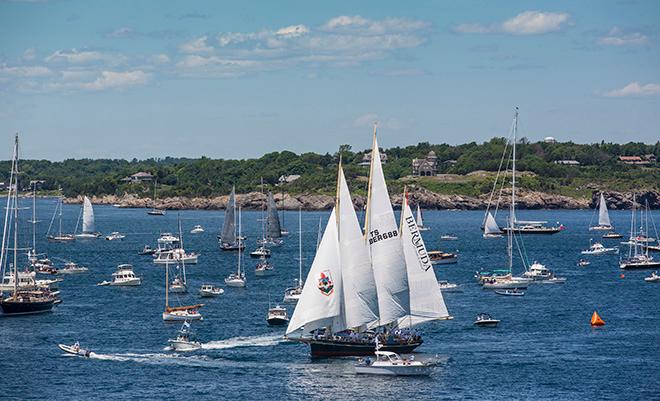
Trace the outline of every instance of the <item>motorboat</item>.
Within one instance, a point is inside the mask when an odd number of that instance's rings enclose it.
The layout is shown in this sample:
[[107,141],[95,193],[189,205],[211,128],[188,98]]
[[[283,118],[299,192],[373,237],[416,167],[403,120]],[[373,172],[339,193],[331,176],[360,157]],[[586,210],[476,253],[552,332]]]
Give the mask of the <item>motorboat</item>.
[[197,234],[202,233],[204,232],[204,228],[200,225],[195,225],[193,229],[189,232],[192,234]]
[[220,288],[221,287],[216,287],[211,284],[203,284],[200,289],[198,294],[202,297],[215,297],[224,294],[224,289]]
[[135,275],[132,264],[120,264],[117,269],[112,275],[112,281],[104,281],[96,285],[100,286],[137,286],[141,285],[141,278]]
[[165,210],[154,208],[148,211],[147,212],[148,215],[159,216],[163,216],[166,214]]
[[186,284],[181,277],[177,277],[173,279],[169,286],[169,291],[172,293],[186,293],[187,291],[187,286]]
[[38,265],[34,264],[35,271],[40,273],[47,274],[55,275],[59,273],[59,270],[55,267],[51,265],[44,264],[40,264]]
[[81,348],[79,342],[76,342],[72,345],[58,344],[58,347],[63,351],[69,354],[85,357],[91,357],[94,353],[88,350]]
[[74,262],[67,262],[64,266],[64,267],[58,270],[59,275],[60,274],[74,274],[87,272],[89,269]]
[[590,244],[590,248],[586,250],[581,251],[581,254],[586,255],[595,255],[595,256],[607,254],[619,254],[619,247],[606,247],[599,242],[595,242]]
[[236,274],[238,273],[231,273],[229,276],[224,279],[225,284],[230,287],[245,287],[246,285],[246,279],[244,273]]
[[583,267],[591,265],[590,264],[590,262],[588,260],[584,259],[580,259],[577,263],[577,266]]
[[623,238],[623,235],[615,232],[613,231],[611,231],[607,233],[606,232],[603,236],[602,234],[602,238],[607,239],[618,239]]
[[168,342],[173,351],[186,352],[198,350],[202,348],[202,344],[192,339],[193,334],[190,322],[186,320],[179,331],[177,337],[174,339],[169,339]]
[[267,316],[267,321],[268,325],[275,326],[286,325],[289,321],[286,308],[279,306],[281,305],[276,305],[275,307],[269,308]]
[[398,354],[394,352],[381,350],[382,347],[377,341],[374,361],[370,357],[360,358],[355,366],[355,370],[357,374],[366,374],[396,376],[429,376],[433,371],[435,364],[427,361],[416,361],[413,355],[407,358],[403,358]]
[[445,292],[456,292],[458,289],[458,285],[454,283],[449,283],[448,281],[444,280],[439,280],[438,282],[438,286],[440,290],[444,293]]
[[257,244],[264,246],[267,245],[274,246],[278,246],[282,244],[283,244],[283,240],[279,238],[261,238],[257,240]]
[[458,257],[458,253],[445,252],[435,250],[437,251],[428,251],[427,253],[430,259],[431,264],[434,265],[453,264],[457,263]]
[[254,250],[254,251],[250,252],[250,256],[253,258],[270,258],[271,256],[271,250],[265,246],[261,246]]
[[54,242],[69,242],[77,240],[74,234],[54,234],[56,235],[51,235],[47,236],[47,240]]
[[302,293],[302,285],[286,289],[284,294],[283,301],[285,303],[297,303]]
[[138,252],[138,255],[154,255],[157,251],[158,250],[150,247],[152,246],[146,245],[145,245],[142,251]]
[[508,296],[524,296],[525,292],[518,289],[506,289],[502,290],[496,290],[495,293],[499,295]]
[[482,313],[478,314],[473,324],[480,327],[496,327],[500,322],[500,320],[492,318],[489,314],[485,313]]
[[125,235],[122,234],[118,232],[112,232],[111,234],[105,237],[107,241],[108,240],[110,241],[117,240],[121,240],[125,238]]
[[264,257],[260,257],[259,261],[255,267],[255,276],[268,276],[274,273],[274,268],[272,264],[268,262],[268,260]]
[[174,264],[178,263],[193,264],[197,264],[198,260],[199,254],[192,252],[187,252],[182,248],[174,248],[176,249],[161,250],[155,253],[154,252],[154,256],[153,263],[158,264]]
[[547,283],[563,283],[567,280],[565,278],[557,277],[556,278],[555,274],[544,265],[536,261],[529,266],[529,268],[521,275],[526,278],[530,278],[536,282]]
[[440,240],[451,241],[459,240],[458,239],[458,237],[454,235],[450,234],[440,235]]
[[657,274],[657,271],[653,271],[650,276],[644,278],[644,281],[649,282],[656,283],[660,283],[660,275]]

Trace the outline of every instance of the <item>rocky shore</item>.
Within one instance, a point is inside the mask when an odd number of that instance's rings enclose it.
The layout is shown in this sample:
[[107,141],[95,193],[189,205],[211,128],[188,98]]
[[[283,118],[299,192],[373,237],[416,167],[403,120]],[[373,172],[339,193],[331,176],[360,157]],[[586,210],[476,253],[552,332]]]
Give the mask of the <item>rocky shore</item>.
[[[409,194],[412,204],[419,203],[423,209],[449,209],[472,210],[485,209],[488,203],[488,194],[476,197],[435,193],[422,188],[416,188]],[[517,207],[521,209],[583,209],[595,207],[600,192],[594,192],[591,199],[570,197],[540,192],[521,190],[517,195]],[[274,193],[278,208],[285,210],[329,210],[334,204],[334,197],[320,194],[304,194],[292,195],[284,193]],[[228,196],[210,197],[175,197],[158,199],[157,208],[172,210],[195,209],[215,210],[224,209],[228,200]],[[152,208],[152,200],[132,194],[126,194],[122,196],[108,195],[91,197],[92,203],[114,205],[126,208]],[[632,205],[632,194],[609,191],[604,193],[608,207],[612,209],[630,209]],[[258,192],[237,195],[237,202],[244,209],[260,209],[265,201],[265,196]],[[636,194],[637,202],[643,204],[646,200],[653,209],[660,209],[660,191],[643,191]],[[357,208],[365,207],[365,196],[354,196],[353,201]],[[393,205],[401,206],[402,194],[391,195]],[[82,203],[82,196],[65,199],[65,203]],[[505,190],[500,207],[508,207],[509,198]]]

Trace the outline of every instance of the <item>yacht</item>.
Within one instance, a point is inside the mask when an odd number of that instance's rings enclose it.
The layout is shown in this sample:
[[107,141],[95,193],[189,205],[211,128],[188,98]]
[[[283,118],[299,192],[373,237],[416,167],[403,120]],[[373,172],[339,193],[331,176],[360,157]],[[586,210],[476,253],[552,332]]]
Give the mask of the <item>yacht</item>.
[[499,324],[500,320],[492,318],[489,314],[485,313],[478,314],[474,322],[474,325],[482,327],[495,327]]
[[655,260],[649,253],[649,247],[644,248],[644,245],[655,240],[647,236],[649,225],[648,219],[651,218],[652,225],[655,226],[652,220],[649,209],[648,201],[645,202],[645,208],[640,210],[640,216],[639,220],[641,224],[639,231],[636,231],[637,215],[635,197],[633,194],[633,208],[632,212],[629,249],[627,257],[621,260],[619,265],[621,269],[647,269],[660,268],[660,260]]
[[251,258],[270,258],[271,256],[271,250],[268,248],[262,245],[250,253]]
[[269,308],[267,317],[267,321],[268,325],[275,326],[284,325],[288,324],[289,320],[286,308],[276,305],[275,307]]
[[533,280],[529,278],[515,277],[510,274],[502,277],[491,277],[487,279],[483,282],[483,289],[525,289],[531,284]]
[[434,265],[455,264],[458,260],[458,253],[446,252],[437,250],[435,251],[428,251],[427,253],[430,259],[431,264]]
[[59,269],[58,272],[60,274],[72,274],[83,273],[88,271],[88,268],[77,264],[78,263],[72,262],[67,262],[62,269]]
[[202,233],[204,232],[204,228],[200,225],[195,225],[193,229],[189,232],[192,234],[197,234]]
[[274,273],[274,268],[272,264],[268,262],[268,261],[265,257],[261,257],[255,268],[255,275],[258,276],[268,276]]
[[[62,233],[62,218],[63,198],[64,197],[60,196],[50,223],[47,234],[47,240],[54,242],[68,242],[75,241],[76,238],[74,234]],[[59,229],[57,233],[51,234],[51,229],[56,216],[58,216],[59,225]]]
[[242,270],[242,240],[239,238],[242,236],[241,225],[241,209],[239,206],[238,213],[238,236],[237,243],[238,247],[237,266],[237,271],[232,273],[224,279],[225,284],[230,287],[246,287],[246,279],[245,274]]
[[57,279],[36,279],[36,273],[33,271],[18,271],[19,283],[14,282],[15,272],[11,271],[4,276],[0,285],[0,292],[10,292],[16,287],[20,290],[26,290],[43,289],[53,290],[57,288],[58,283],[63,281],[61,278]]
[[408,358],[403,358],[398,354],[394,352],[381,350],[382,347],[377,341],[375,355],[375,360],[372,361],[370,357],[360,358],[355,366],[356,374],[367,374],[393,376],[429,376],[433,371],[435,364],[428,362],[424,362],[415,360],[413,354]]
[[221,287],[216,287],[211,284],[203,284],[200,289],[198,294],[202,297],[215,297],[224,294],[224,289],[220,288]]
[[76,226],[76,232],[75,237],[79,239],[95,239],[103,235],[95,230],[95,221],[93,208],[90,199],[86,196],[84,196],[83,204],[82,211],[81,209],[83,223],[82,226],[82,232],[79,233],[77,232],[78,224]]
[[141,278],[135,275],[132,264],[120,264],[117,269],[112,275],[112,281],[104,281],[96,285],[100,286],[137,286],[141,285]]
[[119,240],[123,240],[125,237],[126,236],[118,232],[112,232],[111,234],[105,237],[105,239],[110,241]]
[[169,339],[168,342],[170,346],[174,351],[185,352],[193,351],[201,349],[202,347],[201,343],[196,341],[192,340],[193,333],[191,327],[190,321],[186,320],[179,331],[177,337],[174,339]]
[[521,275],[526,278],[530,278],[535,281],[543,283],[564,283],[567,279],[560,277],[556,277],[554,273],[551,271],[544,265],[536,261],[529,266],[529,268]]
[[581,254],[586,255],[594,255],[615,254],[619,254],[619,247],[606,247],[602,244],[598,242],[590,243],[590,248],[586,250],[581,251]]
[[659,283],[660,283],[660,275],[657,274],[657,271],[653,271],[650,276],[644,278],[644,281],[648,282]]
[[154,254],[153,263],[158,264],[171,264],[178,263],[193,264],[197,264],[199,255],[194,252],[187,252],[182,248],[175,248],[177,249],[162,250]]

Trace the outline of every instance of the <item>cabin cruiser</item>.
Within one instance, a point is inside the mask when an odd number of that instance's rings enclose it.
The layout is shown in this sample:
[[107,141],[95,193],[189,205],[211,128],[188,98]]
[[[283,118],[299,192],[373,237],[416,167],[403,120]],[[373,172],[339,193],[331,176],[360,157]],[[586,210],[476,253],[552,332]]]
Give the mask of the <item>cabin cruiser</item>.
[[535,281],[543,283],[563,283],[567,280],[564,278],[556,277],[553,272],[549,270],[546,266],[536,261],[529,266],[528,270],[521,275],[526,278],[530,278]]
[[186,320],[179,331],[177,337],[174,339],[169,339],[168,342],[171,348],[175,351],[183,352],[194,351],[202,348],[201,342],[193,341],[191,338],[193,334],[190,322]]
[[[47,289],[51,290],[56,289],[59,282],[63,281],[61,278],[57,279],[43,279],[37,280],[35,271],[19,271],[18,274],[19,279],[18,284],[18,290],[43,289]],[[8,292],[14,290],[14,272],[10,271],[4,276],[0,285],[0,292]]]
[[381,350],[382,346],[377,342],[376,345],[375,358],[372,362],[371,357],[360,358],[355,366],[356,374],[367,374],[397,376],[427,376],[431,374],[435,365],[434,363],[417,361],[412,354],[409,358],[403,358],[398,354],[394,352]]
[[551,227],[544,225],[548,222],[544,221],[515,221],[513,227],[514,228],[506,227],[500,228],[503,233],[510,231],[515,234],[555,234],[561,232],[566,228],[561,224],[557,223],[557,225]]
[[488,278],[484,280],[482,285],[484,289],[525,289],[534,281],[530,278],[522,277],[516,277],[509,274],[504,276],[493,276]]
[[135,275],[132,264],[120,264],[117,269],[112,275],[112,281],[104,281],[96,285],[100,286],[137,286],[141,285],[141,278]]
[[500,320],[492,318],[489,314],[485,313],[481,313],[479,314],[478,314],[473,324],[477,326],[484,327],[495,327],[499,324]]
[[198,260],[198,254],[194,252],[187,253],[183,248],[177,248],[175,249],[163,250],[157,251],[154,255],[153,263],[158,264],[171,264],[180,263],[193,264],[197,264]]
[[79,342],[76,342],[72,345],[58,344],[58,347],[63,351],[69,354],[81,356],[86,357],[91,357],[94,353],[88,350],[81,348]]
[[657,271],[653,271],[650,276],[644,278],[645,281],[647,282],[660,283],[660,275],[657,274]]
[[598,242],[596,242],[591,244],[589,249],[581,251],[581,254],[586,255],[594,255],[615,254],[619,253],[619,247],[612,247],[608,248]]
[[273,326],[278,325],[284,325],[288,324],[289,320],[286,308],[279,306],[281,305],[276,305],[275,307],[269,308],[267,318],[267,324]]
[[204,232],[204,228],[200,225],[195,225],[193,229],[189,232],[192,234],[197,234],[202,233]]
[[255,268],[255,275],[258,276],[266,276],[270,275],[274,272],[274,268],[272,264],[268,262],[266,258],[262,256],[257,264]]
[[62,269],[59,269],[58,272],[60,274],[73,274],[87,272],[89,268],[76,264],[78,263],[72,262],[67,262]]
[[250,256],[254,258],[267,258],[271,257],[271,250],[264,246],[261,246],[254,250],[254,251],[250,252]]
[[125,235],[122,234],[118,232],[112,232],[110,235],[106,236],[106,240],[112,241],[115,240],[121,240],[125,238]]
[[200,289],[198,294],[202,297],[213,297],[224,294],[224,289],[220,288],[221,287],[216,287],[211,284],[203,284]]
[[445,292],[456,292],[458,289],[458,285],[453,283],[449,283],[448,281],[444,280],[439,280],[438,282],[438,286],[440,290],[444,293]]
[[432,265],[454,264],[457,263],[458,257],[458,253],[445,252],[435,250],[437,251],[428,251],[428,255],[430,259]]

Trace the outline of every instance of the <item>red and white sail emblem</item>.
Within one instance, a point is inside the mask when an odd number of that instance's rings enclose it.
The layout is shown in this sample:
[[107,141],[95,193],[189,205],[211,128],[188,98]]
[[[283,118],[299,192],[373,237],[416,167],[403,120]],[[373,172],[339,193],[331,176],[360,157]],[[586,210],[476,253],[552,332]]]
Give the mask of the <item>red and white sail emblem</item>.
[[318,281],[318,288],[322,294],[327,296],[331,295],[334,291],[334,283],[332,280],[331,275],[329,270],[321,271]]

